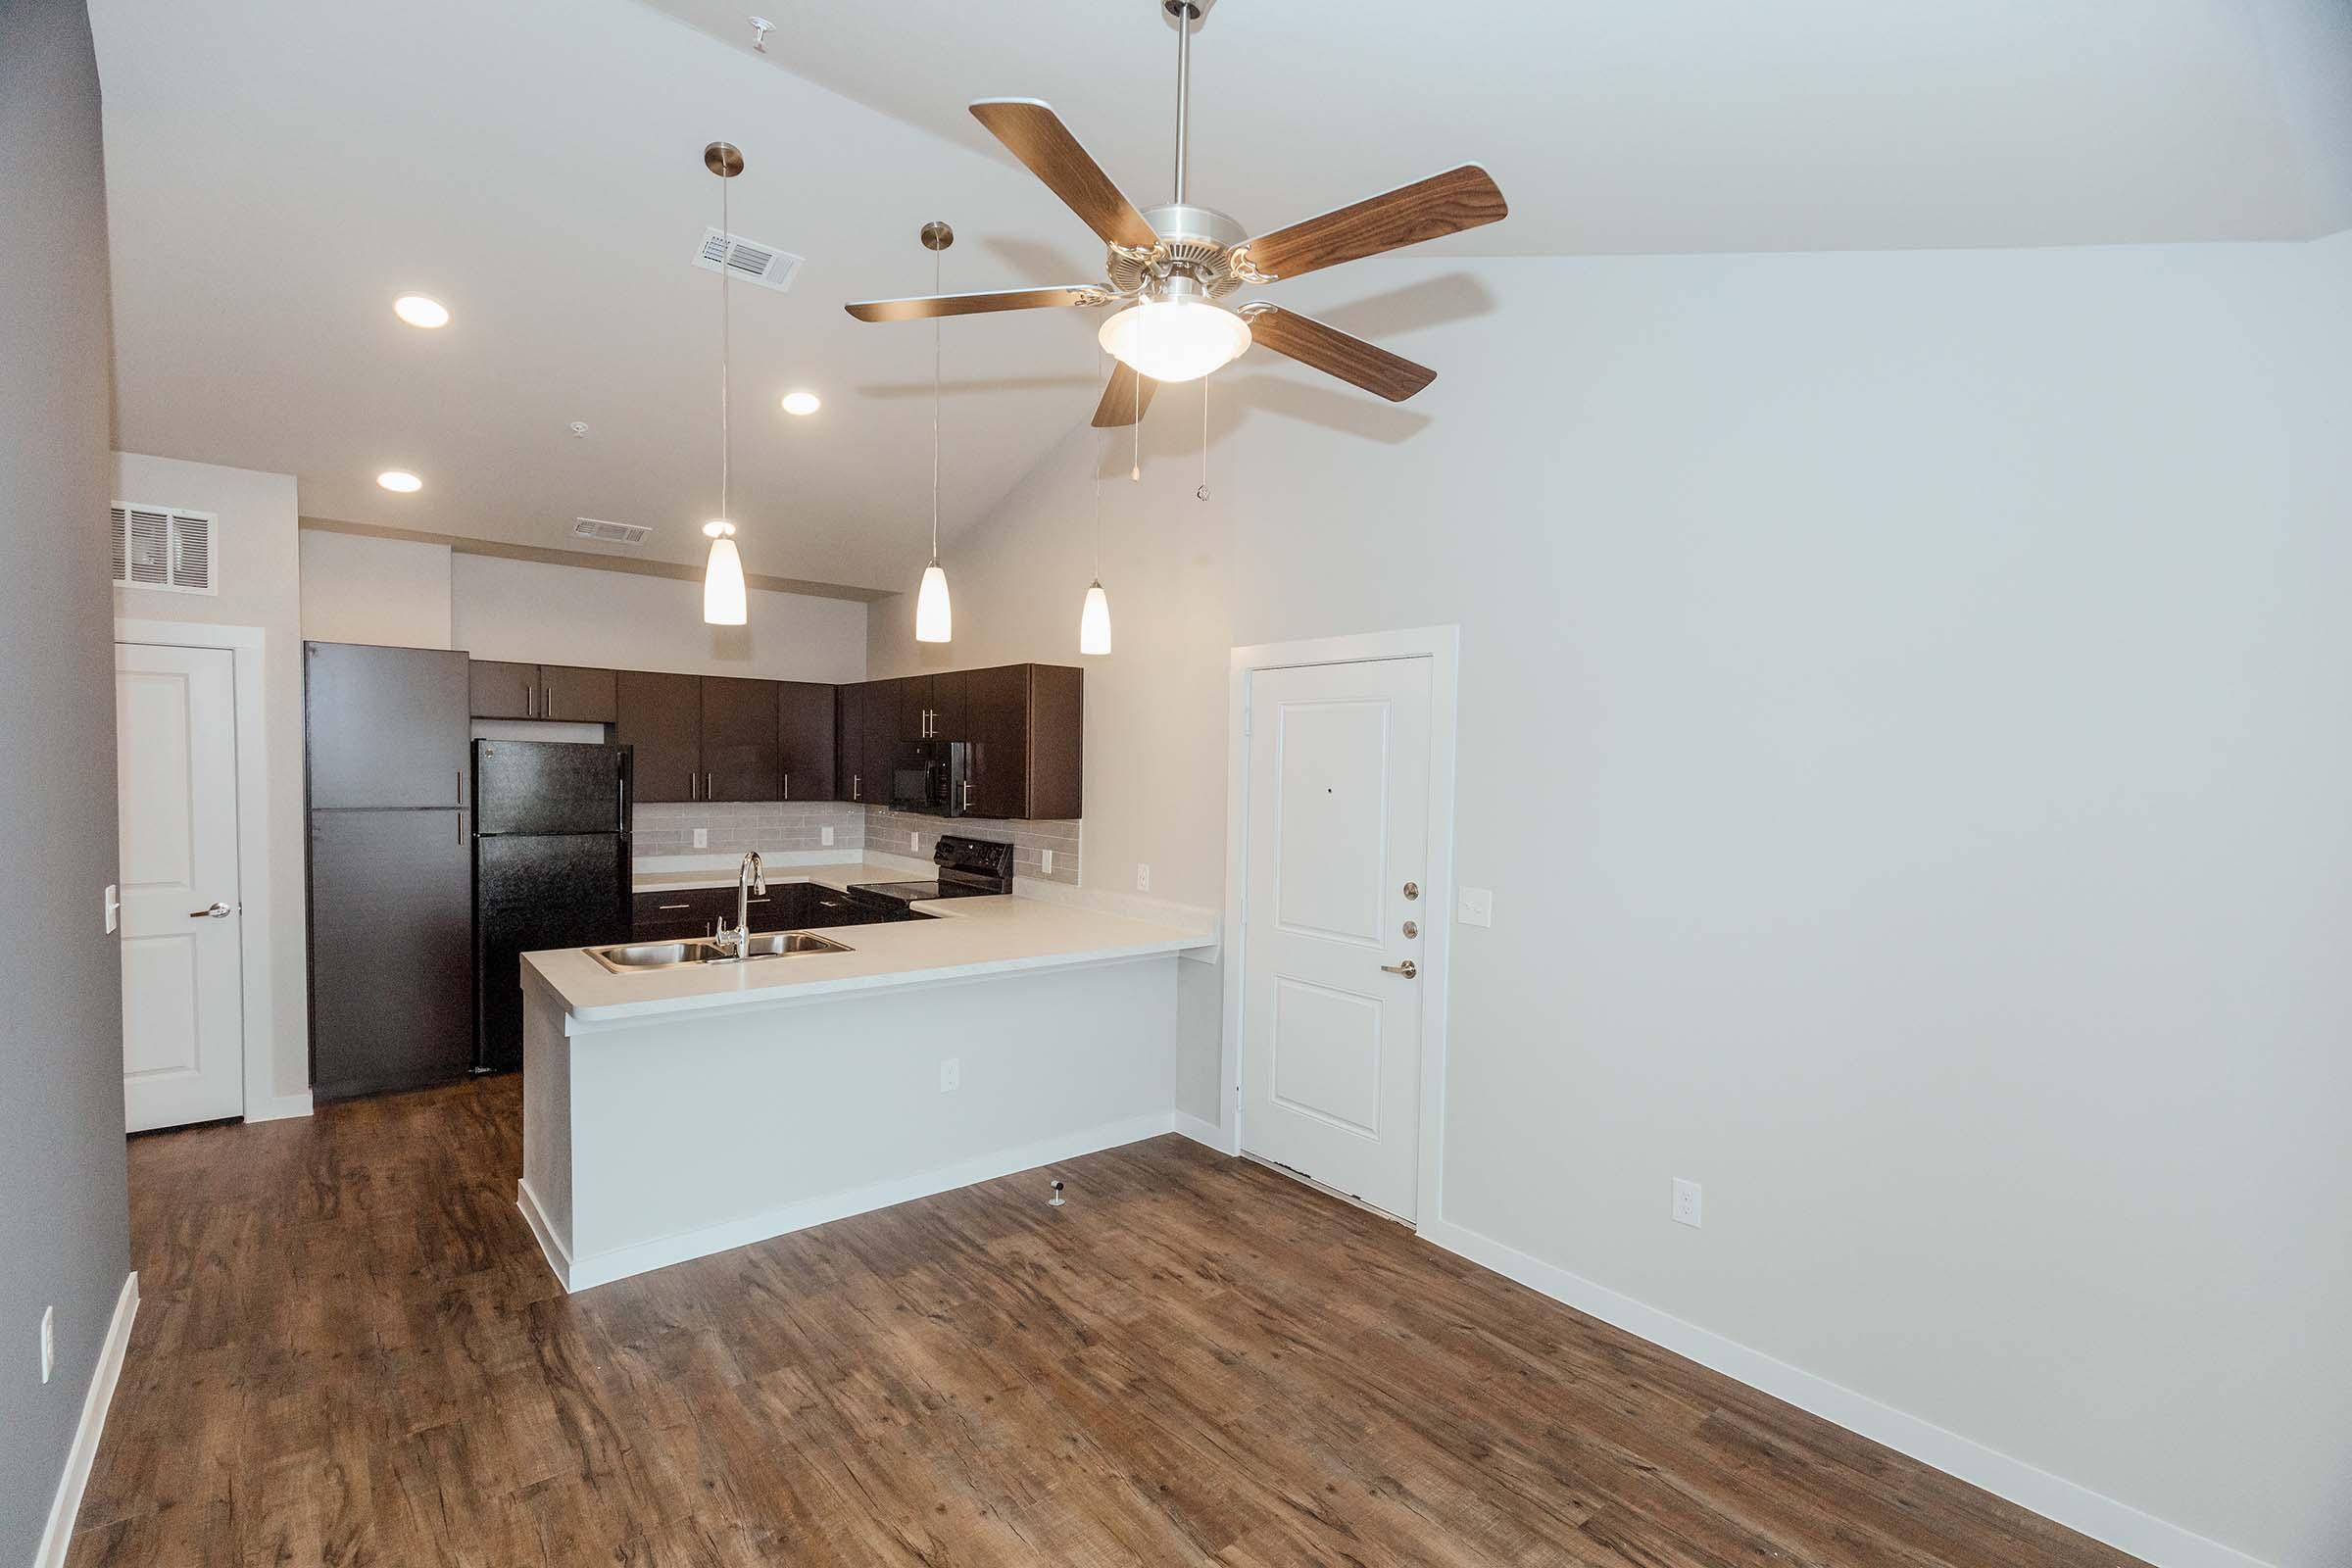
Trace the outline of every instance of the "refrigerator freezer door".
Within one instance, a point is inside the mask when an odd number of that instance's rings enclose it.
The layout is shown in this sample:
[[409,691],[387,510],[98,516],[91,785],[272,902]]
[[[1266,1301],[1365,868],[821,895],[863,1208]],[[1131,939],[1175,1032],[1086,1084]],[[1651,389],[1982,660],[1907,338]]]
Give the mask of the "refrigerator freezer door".
[[310,817],[311,1001],[313,1082],[320,1099],[407,1088],[462,1077],[472,1060],[472,1022],[466,1003],[470,968],[470,862],[467,812],[442,809],[316,811]]
[[574,834],[555,836],[486,835],[475,841],[475,975],[478,1030],[477,1064],[485,1069],[512,1069],[521,1065],[521,998],[518,957],[525,952],[624,942],[629,939],[631,907],[627,840],[614,834]]
[[626,832],[625,794],[628,786],[629,753],[626,747],[495,740],[473,742],[476,829],[483,835]]
[[472,805],[466,773],[469,763],[469,662],[466,653],[327,643],[305,644],[305,702],[309,808],[456,808]]

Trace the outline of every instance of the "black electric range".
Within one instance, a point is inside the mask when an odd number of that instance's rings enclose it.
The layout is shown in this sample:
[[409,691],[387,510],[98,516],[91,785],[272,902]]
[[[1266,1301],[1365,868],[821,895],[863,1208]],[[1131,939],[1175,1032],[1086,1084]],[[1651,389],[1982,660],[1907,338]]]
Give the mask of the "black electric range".
[[932,855],[940,875],[933,880],[850,885],[849,891],[853,895],[905,906],[916,902],[966,897],[999,896],[1011,892],[1013,845],[942,834]]

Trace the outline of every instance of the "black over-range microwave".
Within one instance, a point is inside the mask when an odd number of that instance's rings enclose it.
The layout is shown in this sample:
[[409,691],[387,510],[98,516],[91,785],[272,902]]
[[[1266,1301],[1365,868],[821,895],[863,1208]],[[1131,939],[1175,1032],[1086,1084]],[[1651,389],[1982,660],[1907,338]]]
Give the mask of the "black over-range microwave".
[[974,744],[969,742],[922,741],[902,744],[892,766],[889,799],[890,808],[905,812],[954,817],[963,815],[971,807]]

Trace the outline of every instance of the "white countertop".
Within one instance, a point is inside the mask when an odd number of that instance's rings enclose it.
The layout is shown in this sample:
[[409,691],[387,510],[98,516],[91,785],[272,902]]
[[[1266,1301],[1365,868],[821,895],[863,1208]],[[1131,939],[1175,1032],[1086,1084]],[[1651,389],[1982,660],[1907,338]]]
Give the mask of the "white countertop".
[[[846,993],[1172,954],[1212,947],[1214,931],[1152,922],[1071,905],[1008,896],[922,902],[911,906],[933,919],[826,929],[821,933],[853,950],[617,974],[608,971],[582,949],[526,953],[521,962],[565,1005],[568,1034],[661,1015],[796,1003]],[[778,868],[768,882],[809,881],[838,889],[858,882],[906,880],[905,873],[866,863]],[[686,871],[638,875],[638,891],[734,884],[706,872]]]

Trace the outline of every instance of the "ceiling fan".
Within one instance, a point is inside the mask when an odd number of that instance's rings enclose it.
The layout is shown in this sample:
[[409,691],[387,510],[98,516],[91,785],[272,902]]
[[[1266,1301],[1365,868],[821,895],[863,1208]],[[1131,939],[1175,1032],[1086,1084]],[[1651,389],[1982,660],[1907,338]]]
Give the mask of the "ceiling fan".
[[1101,344],[1118,361],[1092,422],[1099,427],[1138,422],[1158,382],[1196,380],[1231,362],[1254,343],[1397,403],[1413,396],[1435,379],[1434,371],[1323,322],[1260,300],[1230,308],[1219,302],[1245,285],[1261,285],[1493,222],[1508,214],[1502,194],[1482,166],[1468,164],[1295,224],[1254,236],[1224,212],[1188,202],[1186,187],[1191,33],[1216,0],[1154,0],[1175,24],[1179,41],[1173,198],[1169,203],[1138,212],[1046,103],[1032,99],[984,99],[970,104],[970,113],[1106,243],[1104,282],[850,303],[845,309],[859,321],[892,321],[1035,308],[1123,306],[1101,327]]

